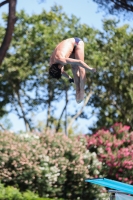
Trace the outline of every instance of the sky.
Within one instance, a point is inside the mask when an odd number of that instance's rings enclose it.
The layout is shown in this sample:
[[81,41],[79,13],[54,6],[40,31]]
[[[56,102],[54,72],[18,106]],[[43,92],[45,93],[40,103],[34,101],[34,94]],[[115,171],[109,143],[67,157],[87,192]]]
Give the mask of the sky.
[[[97,27],[101,28],[101,21],[102,15],[103,14],[99,13],[96,15],[97,6],[92,1],[91,3],[87,0],[80,1],[82,0],[55,0],[46,0],[42,3],[39,4],[38,1],[40,0],[28,0],[28,5],[29,6],[25,5],[26,0],[21,1],[19,0],[18,1],[17,9],[19,10],[23,8],[24,9],[30,14],[35,13],[40,13],[42,9],[49,11],[52,6],[56,4],[62,6],[64,11],[65,11],[70,17],[72,13],[73,14],[80,18],[82,23],[86,23],[90,25],[91,26],[95,26],[97,23]],[[82,2],[84,1],[84,3]],[[94,15],[95,14],[95,17]]]
[[[18,0],[17,5],[17,11],[19,11],[23,9],[29,14],[39,14],[44,9],[47,11],[49,11],[51,7],[55,5],[55,4],[60,5],[62,6],[65,13],[70,17],[73,13],[76,17],[80,18],[80,22],[88,25],[93,28],[100,29],[102,29],[102,20],[106,17],[104,12],[98,12],[98,9],[97,4],[89,0],[55,0],[46,0],[42,3],[39,3],[39,0]],[[12,113],[8,115],[8,117],[11,122],[13,126],[12,126],[11,130],[17,132],[21,130],[25,131],[23,120],[18,119],[18,117],[14,114]],[[82,133],[87,133],[88,129],[88,125],[93,125],[91,124],[95,123],[96,119],[95,117],[92,117],[89,121],[85,120],[81,120],[81,119],[76,122],[77,123],[79,127],[79,131],[82,131]],[[46,112],[41,112],[43,113],[39,113],[36,117],[35,120],[44,120],[46,115]],[[0,8],[0,17],[2,14],[2,12],[8,12],[8,8],[6,4],[4,7]],[[120,20],[120,25],[121,25],[128,22],[126,21],[122,22],[124,21]],[[109,15],[105,18],[116,18],[115,16],[111,16]],[[68,108],[68,112],[73,106],[73,105],[69,105]],[[83,104],[79,105],[78,106],[78,111],[82,105]],[[87,111],[89,114],[90,112],[89,107]],[[62,112],[58,109],[58,113]],[[0,23],[2,23],[1,21],[0,19]]]

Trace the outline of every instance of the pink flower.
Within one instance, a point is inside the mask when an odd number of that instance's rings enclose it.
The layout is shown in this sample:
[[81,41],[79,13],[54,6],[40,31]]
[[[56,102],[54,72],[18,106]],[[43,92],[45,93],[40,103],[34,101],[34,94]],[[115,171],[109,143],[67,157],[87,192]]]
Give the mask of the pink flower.
[[123,172],[123,169],[121,168],[118,169],[119,172]]
[[113,165],[115,167],[119,164],[116,162],[114,162]]
[[126,126],[126,125],[122,128],[128,131],[130,128],[130,126]]
[[124,181],[127,182],[128,182],[128,178],[124,178]]
[[120,174],[117,174],[115,175],[118,180],[119,175]]

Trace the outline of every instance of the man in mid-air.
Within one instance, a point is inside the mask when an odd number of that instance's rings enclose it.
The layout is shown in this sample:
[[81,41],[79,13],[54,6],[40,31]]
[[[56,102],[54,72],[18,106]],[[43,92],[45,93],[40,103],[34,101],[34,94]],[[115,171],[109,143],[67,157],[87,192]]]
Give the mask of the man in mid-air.
[[[74,37],[76,38],[69,38],[65,40],[58,44],[51,55],[50,59],[50,63],[49,74],[54,78],[60,79],[62,74],[65,78],[68,78],[70,82],[74,82],[76,86],[76,99],[77,103],[81,103],[84,98],[84,90],[86,78],[86,71],[95,72],[96,72],[96,69],[89,67],[84,61],[84,43],[80,38]],[[64,70],[64,65],[68,65],[66,64],[71,64],[72,68],[73,75],[74,77],[74,81]]]

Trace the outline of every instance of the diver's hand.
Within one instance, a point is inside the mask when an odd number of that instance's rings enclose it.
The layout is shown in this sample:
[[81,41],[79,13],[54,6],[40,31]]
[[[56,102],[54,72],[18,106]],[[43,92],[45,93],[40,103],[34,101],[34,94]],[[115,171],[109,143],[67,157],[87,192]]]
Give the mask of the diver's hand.
[[73,78],[69,78],[69,82],[72,83],[74,83],[74,79]]
[[90,70],[94,73],[96,73],[96,69],[94,68],[93,68]]

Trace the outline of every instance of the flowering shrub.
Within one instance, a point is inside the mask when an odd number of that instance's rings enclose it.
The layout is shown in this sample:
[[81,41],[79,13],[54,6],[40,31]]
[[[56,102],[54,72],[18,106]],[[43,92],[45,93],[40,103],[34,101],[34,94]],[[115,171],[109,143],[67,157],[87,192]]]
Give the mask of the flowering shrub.
[[67,138],[64,134],[58,133],[54,135],[50,133],[38,135],[31,134],[16,135],[12,133],[4,132],[0,132],[0,178],[6,185],[10,185],[18,187],[21,191],[30,190],[39,194],[39,196],[48,197],[55,197],[67,199],[85,199],[89,198],[90,200],[95,198],[99,199],[103,199],[104,193],[106,191],[101,191],[101,187],[95,186],[85,182],[85,178],[92,178],[100,176],[100,172],[102,167],[101,161],[98,160],[95,152],[91,153],[90,151],[86,149],[86,141],[85,137],[75,137]]
[[40,160],[39,156],[43,154],[44,153],[45,155],[45,149],[42,149],[38,140],[31,140],[29,141],[14,134],[9,133],[7,132],[3,132],[5,133],[0,133],[0,178],[5,184],[6,185],[18,185],[19,187],[23,191],[27,189],[31,189],[31,191],[34,187],[34,191],[39,190],[36,186],[37,181],[38,179],[41,175],[41,170],[39,167]]
[[74,137],[68,138],[63,134],[59,133],[54,135],[49,133],[48,134],[44,134],[41,138],[41,142],[43,146],[47,149],[47,154],[51,159],[49,163],[50,166],[55,166],[59,169],[58,173],[58,177],[56,185],[53,185],[53,187],[57,187],[61,189],[62,187],[62,189],[58,195],[59,195],[65,199],[77,199],[77,198],[81,199],[81,195],[82,195],[82,199],[89,197],[89,199],[94,198],[92,197],[96,195],[96,190],[98,194],[99,192],[98,187],[88,185],[90,184],[84,184],[85,178],[94,178],[98,177],[99,174],[100,176],[100,171],[102,166],[100,161],[98,161],[96,153],[90,153],[90,151],[86,149],[86,142],[85,138],[81,136],[80,138]]
[[112,179],[114,179],[132,184],[133,182],[133,132],[129,131],[130,127],[128,126],[124,126],[120,123],[116,123],[108,130],[99,130],[98,132],[91,136],[87,136],[88,150],[89,148],[91,152],[96,152],[100,161],[101,161],[103,165],[103,170],[105,174],[106,171],[106,176],[107,176]]

